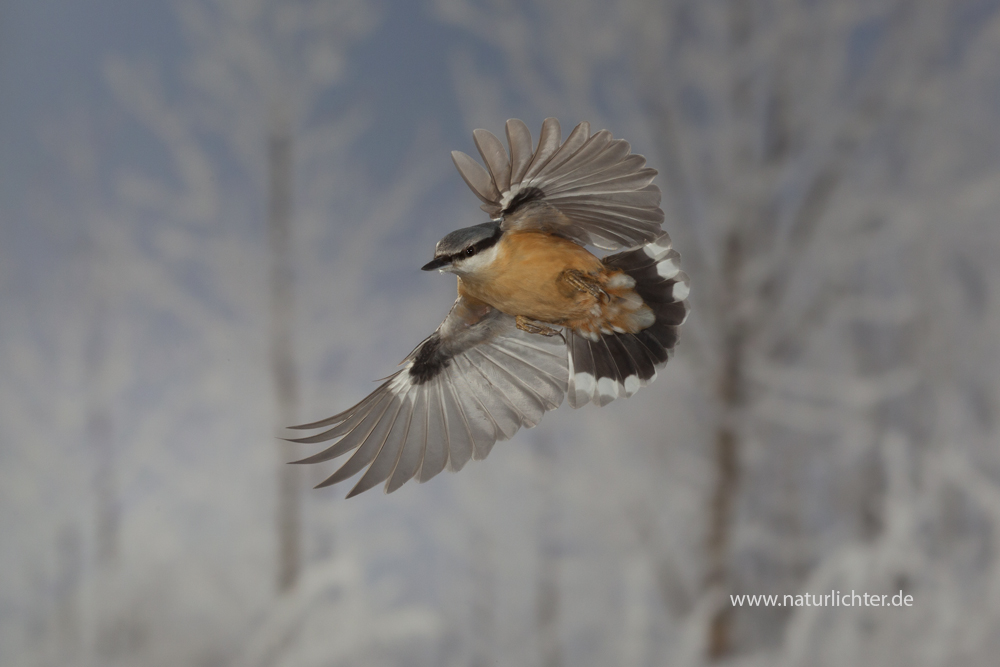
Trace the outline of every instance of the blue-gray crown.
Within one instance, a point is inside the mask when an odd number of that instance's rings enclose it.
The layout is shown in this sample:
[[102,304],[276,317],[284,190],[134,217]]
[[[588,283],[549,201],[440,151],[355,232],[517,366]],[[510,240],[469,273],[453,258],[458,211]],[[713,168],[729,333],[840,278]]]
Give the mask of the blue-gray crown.
[[425,271],[443,267],[462,257],[471,256],[497,243],[502,233],[498,222],[492,221],[452,231],[436,244],[434,260],[421,268]]

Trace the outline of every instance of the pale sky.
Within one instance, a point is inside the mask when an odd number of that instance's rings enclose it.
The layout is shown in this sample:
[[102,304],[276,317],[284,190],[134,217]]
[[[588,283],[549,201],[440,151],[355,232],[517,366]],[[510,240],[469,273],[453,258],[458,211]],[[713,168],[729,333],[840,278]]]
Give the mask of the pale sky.
[[[454,298],[454,278],[419,271],[444,233],[486,219],[450,162],[451,148],[476,155],[470,130],[482,126],[502,137],[505,118],[521,117],[536,137],[543,116],[559,116],[564,137],[579,120],[605,124],[659,170],[667,222],[702,307],[685,326],[679,352],[649,388],[603,408],[559,409],[464,469],[386,496],[376,490],[342,503],[349,485],[311,491],[336,465],[303,469],[306,564],[334,581],[343,565],[348,587],[321,599],[305,645],[328,663],[329,636],[379,643],[381,629],[426,634],[435,648],[411,664],[536,664],[541,642],[535,625],[548,575],[561,596],[555,633],[566,664],[673,664],[693,650],[715,594],[705,588],[705,539],[716,471],[717,414],[714,368],[729,312],[757,315],[766,334],[783,343],[780,322],[801,323],[785,356],[759,342],[745,362],[750,389],[733,526],[735,593],[761,593],[777,580],[789,593],[833,575],[845,586],[885,588],[927,541],[923,564],[906,571],[923,589],[921,616],[897,616],[871,633],[866,617],[841,613],[835,619],[740,612],[745,648],[767,663],[827,636],[831,646],[945,646],[944,617],[986,627],[1000,616],[996,602],[963,595],[997,586],[997,558],[980,574],[934,560],[947,548],[999,534],[1000,513],[977,508],[995,495],[998,316],[996,261],[1000,91],[996,51],[1000,0],[914,3],[910,40],[885,54],[877,48],[897,18],[889,2],[774,2],[800,11],[785,26],[761,18],[761,35],[786,31],[795,45],[822,37],[801,63],[769,62],[767,41],[757,92],[788,75],[791,156],[779,175],[728,160],[742,127],[755,151],[772,126],[730,123],[731,80],[751,71],[724,51],[728,23],[709,7],[691,39],[645,34],[645,62],[628,60],[652,3],[556,0],[547,3],[384,0],[375,30],[347,54],[346,81],[315,108],[337,120],[360,110],[367,128],[296,174],[296,341],[302,421],[321,419],[358,401],[440,322]],[[148,637],[143,664],[189,664],[208,655],[232,660],[262,626],[279,625],[271,577],[275,451],[268,355],[266,192],[239,173],[192,103],[177,112],[221,179],[202,208],[169,155],[177,136],[164,140],[108,86],[107,65],[116,56],[130,68],[146,62],[163,78],[166,106],[198,97],[177,79],[190,57],[172,2],[127,0],[0,0],[0,416],[0,653],[51,665],[131,623]],[[812,254],[792,258],[790,301],[775,313],[757,305],[770,265],[786,259],[764,241],[743,276],[741,303],[713,300],[723,262],[690,262],[700,241],[722,256],[728,225],[767,223],[741,214],[749,192],[790,207],[825,155],[836,154],[840,129],[857,102],[850,80],[884,56],[871,88],[901,90],[898,104],[855,154],[834,163],[842,172]],[[692,212],[687,233],[665,187],[672,173],[656,134],[668,135],[637,81],[654,80],[682,126]],[[111,460],[122,553],[111,585],[98,577],[94,544],[102,455]],[[904,360],[884,378],[865,364],[865,327],[886,329],[884,357]],[[902,405],[900,422],[934,426],[926,444],[882,432],[884,412]],[[947,483],[907,488],[911,469],[914,479],[947,473],[990,490],[974,497],[948,495]],[[70,174],[65,163],[88,153],[44,146],[77,138],[96,154]],[[107,453],[87,428],[96,413],[114,422]],[[813,295],[830,285],[838,306],[813,318]],[[268,128],[251,112],[251,145],[263,147]],[[927,452],[954,452],[940,471]],[[967,309],[962,282],[972,284],[977,309]],[[984,427],[966,411],[979,401]],[[676,13],[710,6],[691,0]],[[83,629],[72,637],[73,608]]]

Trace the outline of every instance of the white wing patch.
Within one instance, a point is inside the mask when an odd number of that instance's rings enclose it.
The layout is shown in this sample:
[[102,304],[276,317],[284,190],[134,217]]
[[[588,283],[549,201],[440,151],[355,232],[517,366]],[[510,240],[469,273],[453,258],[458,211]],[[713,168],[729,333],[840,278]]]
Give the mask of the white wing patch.
[[[660,190],[651,182],[656,173],[628,144],[603,130],[591,135],[589,123],[580,123],[562,143],[558,120],[545,119],[536,148],[524,123],[513,118],[505,125],[510,155],[498,138],[483,129],[474,131],[474,141],[486,167],[462,152],[451,153],[460,174],[502,230],[534,230],[561,235],[581,244],[607,249],[632,248],[601,260],[624,270],[611,287],[631,285],[656,316],[647,328],[630,334],[618,328],[586,337],[566,329],[561,336],[546,337],[517,330],[514,318],[461,295],[438,330],[407,357],[403,367],[361,402],[336,416],[296,428],[323,431],[291,441],[309,444],[336,440],[324,450],[296,463],[317,463],[351,455],[321,486],[328,486],[362,473],[348,498],[380,484],[390,493],[412,478],[424,482],[446,469],[459,470],[471,459],[484,459],[497,441],[511,438],[520,428],[536,426],[546,411],[557,408],[567,394],[573,408],[591,402],[603,406],[652,382],[677,343],[677,330],[687,314],[688,278],[680,269],[679,257],[661,228]],[[485,252],[452,262],[455,274],[488,262],[497,251]]]
[[318,435],[293,441],[311,443],[341,438],[334,446],[296,463],[317,463],[354,451],[352,456],[319,487],[334,484],[366,470],[347,497],[355,495],[384,482],[388,494],[410,479],[426,482],[446,468],[457,471],[471,459],[484,459],[496,441],[510,439],[519,428],[536,426],[545,412],[561,405],[568,382],[566,346],[560,337],[547,338],[517,330],[511,317],[506,316],[501,329],[492,339],[475,345],[454,356],[436,376],[418,385],[409,372],[413,359],[362,402],[344,413],[310,426],[333,427]]

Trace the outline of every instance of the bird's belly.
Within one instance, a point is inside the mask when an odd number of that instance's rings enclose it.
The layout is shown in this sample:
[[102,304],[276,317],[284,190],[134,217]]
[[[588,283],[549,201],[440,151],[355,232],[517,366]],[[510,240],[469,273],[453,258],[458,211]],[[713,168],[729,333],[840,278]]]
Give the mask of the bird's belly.
[[564,271],[540,271],[530,276],[515,274],[509,275],[487,287],[486,299],[496,308],[510,315],[521,315],[539,321],[558,324],[580,317],[592,306],[593,298],[589,295],[578,292],[567,294],[565,288],[560,289],[559,278]]
[[462,278],[465,291],[509,315],[520,315],[543,322],[561,324],[587,316],[597,302],[592,295],[572,288],[565,280],[565,272],[573,270],[586,274],[597,275],[603,270],[600,260],[580,246],[568,240],[537,233],[518,233],[501,242],[496,259],[490,271],[479,279]]

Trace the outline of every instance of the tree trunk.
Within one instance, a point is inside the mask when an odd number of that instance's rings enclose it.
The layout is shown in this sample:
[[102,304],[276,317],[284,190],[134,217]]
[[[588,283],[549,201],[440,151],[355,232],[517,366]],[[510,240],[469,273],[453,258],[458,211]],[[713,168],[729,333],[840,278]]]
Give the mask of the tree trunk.
[[[297,381],[292,344],[293,280],[291,256],[292,140],[287,120],[281,115],[273,119],[268,142],[268,165],[269,187],[268,225],[271,256],[271,366],[279,429],[294,423],[297,398]],[[277,484],[277,582],[279,591],[286,591],[294,586],[299,576],[301,555],[301,518],[298,468],[285,464],[295,456],[286,442],[278,449],[280,457]]]
[[542,512],[539,523],[539,564],[537,584],[536,615],[540,655],[542,667],[559,667],[563,664],[559,637],[559,619],[560,607],[559,584],[559,564],[555,532],[557,523],[553,490],[555,468],[553,444],[545,438],[539,438],[536,445],[541,480]]
[[[726,310],[721,369],[717,389],[719,408],[719,421],[714,438],[715,484],[710,501],[707,543],[708,567],[706,582],[706,589],[727,592],[730,586],[731,533],[736,495],[739,482],[739,434],[736,424],[739,410],[743,400],[745,328],[738,315],[739,289],[743,250],[739,229],[730,232],[725,249],[723,272],[724,306]],[[732,647],[732,607],[727,605],[725,596],[709,621],[707,656],[714,661],[727,655]]]
[[[88,383],[90,387],[86,432],[88,444],[92,451],[94,466],[93,472],[95,557],[98,565],[105,566],[113,562],[117,553],[119,525],[119,513],[116,472],[116,457],[112,420],[105,388],[105,370],[107,354],[107,310],[100,294],[101,284],[92,278],[90,282],[91,289],[97,295],[90,311],[86,315],[92,322],[85,351]],[[100,261],[95,256],[91,261]]]
[[494,640],[496,620],[495,565],[493,555],[494,545],[490,537],[483,528],[476,526],[471,532],[472,609],[471,607],[472,656],[470,662],[471,667],[490,667],[497,664]]

